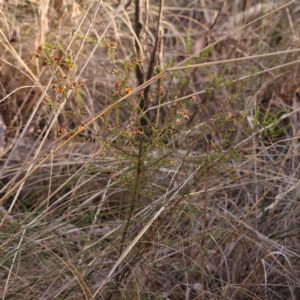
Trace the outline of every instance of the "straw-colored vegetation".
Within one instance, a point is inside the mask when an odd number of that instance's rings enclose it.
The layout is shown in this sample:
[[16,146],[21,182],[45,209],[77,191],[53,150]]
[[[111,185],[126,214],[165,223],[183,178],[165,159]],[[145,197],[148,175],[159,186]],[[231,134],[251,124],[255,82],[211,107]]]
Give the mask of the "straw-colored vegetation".
[[29,0],[9,1],[1,0],[0,5],[0,217],[0,295],[2,299],[172,299],[300,299],[300,250],[299,229],[300,201],[299,140],[300,81],[299,58],[300,5],[298,1],[275,0],[215,1],[202,0],[192,1],[121,1]]

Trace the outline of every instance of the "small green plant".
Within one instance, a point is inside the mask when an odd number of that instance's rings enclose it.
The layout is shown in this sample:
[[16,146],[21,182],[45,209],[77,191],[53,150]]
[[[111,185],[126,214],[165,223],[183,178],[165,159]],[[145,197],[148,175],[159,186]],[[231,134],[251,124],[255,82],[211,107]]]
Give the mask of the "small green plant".
[[269,110],[265,110],[263,113],[258,107],[254,116],[252,122],[254,132],[255,130],[264,129],[263,135],[270,137],[271,141],[275,139],[283,132],[290,127],[290,123],[284,126],[279,127],[278,125],[279,119],[280,121],[280,116],[287,112],[286,110],[281,110],[277,112],[271,114]]

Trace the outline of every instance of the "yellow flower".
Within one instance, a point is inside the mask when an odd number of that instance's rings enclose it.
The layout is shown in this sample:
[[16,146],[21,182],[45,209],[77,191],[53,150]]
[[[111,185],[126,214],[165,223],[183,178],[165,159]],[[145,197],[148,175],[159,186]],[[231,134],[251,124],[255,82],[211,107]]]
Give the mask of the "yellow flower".
[[125,93],[128,94],[132,91],[131,90],[128,86],[128,88],[125,88]]

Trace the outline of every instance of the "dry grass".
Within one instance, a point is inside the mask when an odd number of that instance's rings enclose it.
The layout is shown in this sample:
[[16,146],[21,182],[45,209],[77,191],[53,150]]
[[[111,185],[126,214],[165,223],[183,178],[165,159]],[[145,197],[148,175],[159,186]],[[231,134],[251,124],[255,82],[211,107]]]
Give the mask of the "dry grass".
[[[1,0],[0,5],[0,44],[1,52],[0,95],[0,216],[0,296],[5,299],[300,299],[299,206],[299,77],[299,21],[300,7],[297,1],[189,1],[140,1],[140,33],[135,22],[136,2],[112,1],[21,1],[17,3]],[[36,57],[39,45],[60,43],[74,64],[74,68],[60,67],[66,76],[59,77],[54,61],[50,67]],[[75,86],[63,97],[56,91],[63,82],[80,82],[80,98],[70,101]],[[138,68],[122,74],[116,72],[124,62],[131,62],[136,55],[140,61]],[[108,44],[104,47],[75,36],[73,32],[100,41],[105,37]],[[53,53],[59,61],[64,55],[57,48]],[[127,78],[118,91],[116,81],[121,85],[123,74]],[[150,99],[143,107],[143,95]],[[166,69],[171,56],[173,61]]]

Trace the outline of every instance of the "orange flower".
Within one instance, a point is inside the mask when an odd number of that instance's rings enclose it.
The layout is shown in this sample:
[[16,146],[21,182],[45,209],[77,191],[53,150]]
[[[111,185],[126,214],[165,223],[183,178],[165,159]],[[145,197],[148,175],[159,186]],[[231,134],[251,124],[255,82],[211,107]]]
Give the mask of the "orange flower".
[[83,128],[82,124],[81,126],[80,124],[77,128],[78,131],[82,130]]
[[117,43],[113,41],[112,43],[111,41],[111,45],[110,45],[112,49],[118,48],[117,47]]
[[132,91],[131,90],[128,86],[128,88],[125,88],[125,93],[128,94]]
[[65,90],[61,87],[57,87],[56,91],[59,93],[63,93],[64,91]]

